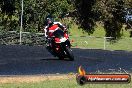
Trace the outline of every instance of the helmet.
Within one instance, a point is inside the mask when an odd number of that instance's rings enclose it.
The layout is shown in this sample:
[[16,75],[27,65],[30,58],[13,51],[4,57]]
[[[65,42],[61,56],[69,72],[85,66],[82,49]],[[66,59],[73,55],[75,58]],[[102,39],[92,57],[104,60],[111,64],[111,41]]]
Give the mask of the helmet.
[[50,25],[54,22],[53,17],[50,13],[47,17],[46,15],[45,22],[46,25]]
[[52,24],[53,23],[53,19],[51,18],[46,18],[47,25],[48,24]]

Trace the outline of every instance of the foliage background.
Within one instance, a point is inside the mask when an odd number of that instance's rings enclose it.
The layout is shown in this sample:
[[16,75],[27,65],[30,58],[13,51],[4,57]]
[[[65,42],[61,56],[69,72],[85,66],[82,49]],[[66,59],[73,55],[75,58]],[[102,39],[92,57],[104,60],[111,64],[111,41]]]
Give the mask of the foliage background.
[[[126,24],[125,18],[124,18],[126,13],[124,12],[125,8],[132,8],[132,1],[130,0],[24,0],[24,7],[23,26],[23,31],[34,32],[40,32],[44,26],[45,24],[45,17],[50,14],[51,15],[53,16],[56,21],[61,21],[65,23],[67,23],[70,25],[75,23],[72,22],[74,22],[79,26],[77,27],[81,28],[90,35],[94,33],[96,24],[97,21],[101,21],[106,33],[105,36],[113,37],[116,39],[121,37],[122,35],[121,33],[122,27],[125,23]],[[19,31],[20,24],[21,6],[21,0],[1,0],[0,3],[0,31]],[[68,18],[68,22],[66,19],[63,18]]]

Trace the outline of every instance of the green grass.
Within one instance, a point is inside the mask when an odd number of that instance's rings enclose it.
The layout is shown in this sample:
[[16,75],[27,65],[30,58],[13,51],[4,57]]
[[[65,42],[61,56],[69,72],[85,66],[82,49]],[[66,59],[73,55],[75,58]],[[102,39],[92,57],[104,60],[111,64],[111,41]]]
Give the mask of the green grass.
[[103,27],[100,25],[99,25],[95,27],[95,32],[94,30],[93,34],[88,35],[88,33],[87,33],[80,28],[75,24],[73,24],[70,29],[70,35],[75,36],[73,37],[78,36],[91,36],[100,37],[104,37],[105,36],[105,32]]
[[108,50],[123,50],[132,51],[132,38],[123,38],[121,39],[115,43],[111,44],[107,42],[106,46]]
[[7,84],[0,84],[0,88],[131,88],[132,86],[132,82],[128,84],[86,84],[82,86],[78,85],[75,79],[68,79],[66,80],[58,80],[50,81],[46,81],[35,83],[13,83],[9,84],[11,83]]
[[[95,28],[95,32],[94,30],[93,34],[87,35],[89,34],[85,32],[75,24],[72,24],[71,28],[69,29],[70,31],[70,35],[75,36],[73,37],[78,36],[91,36],[100,37],[104,37],[105,35],[105,31],[102,25],[98,23],[97,22],[97,26],[93,28]],[[126,31],[124,27],[126,26],[123,26],[121,33],[123,36],[121,37],[128,37],[129,39],[129,34],[130,36],[129,31]]]
[[[71,37],[70,40],[73,41],[72,44],[73,47],[83,48],[96,49],[104,49],[104,38],[89,37]],[[131,46],[132,42],[132,38],[123,38],[119,40],[114,43],[106,41],[106,49],[109,50],[123,50],[132,51],[132,44]]]
[[[83,33],[82,29],[78,29],[78,26],[74,25],[73,25],[70,30],[70,36],[71,34],[70,39],[70,40],[74,42],[72,42],[73,47],[83,48],[98,49],[104,49],[104,40],[105,32],[102,26],[98,25],[98,27],[95,27],[95,32],[93,34],[89,35],[87,33]],[[132,38],[129,37],[129,32],[123,29],[122,35],[123,34],[122,38],[117,41],[118,42],[113,43],[106,41],[106,49],[109,50],[123,50],[132,51],[132,44],[131,46],[132,42]],[[79,37],[81,36],[88,36],[86,37]]]
[[88,36],[88,33],[85,32],[75,24],[73,24],[69,30],[70,31],[70,35],[75,36]]
[[71,37],[71,41],[72,40],[74,41],[72,43],[73,47],[86,48],[95,48],[95,49],[99,48],[103,48],[103,39],[99,38],[89,37]]

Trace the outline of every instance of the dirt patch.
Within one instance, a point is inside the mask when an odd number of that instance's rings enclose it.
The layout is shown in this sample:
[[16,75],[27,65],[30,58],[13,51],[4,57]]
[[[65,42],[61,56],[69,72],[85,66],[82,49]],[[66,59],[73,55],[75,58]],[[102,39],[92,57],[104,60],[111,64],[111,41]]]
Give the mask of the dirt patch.
[[57,80],[67,79],[71,79],[75,78],[75,75],[28,75],[24,76],[1,76],[0,79],[0,84],[7,83],[32,83],[44,81]]

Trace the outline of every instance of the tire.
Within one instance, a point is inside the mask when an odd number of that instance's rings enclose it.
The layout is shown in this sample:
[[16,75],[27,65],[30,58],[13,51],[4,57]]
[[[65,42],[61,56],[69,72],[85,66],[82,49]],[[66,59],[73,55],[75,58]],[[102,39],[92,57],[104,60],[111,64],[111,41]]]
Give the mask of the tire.
[[67,46],[65,50],[70,61],[74,61],[74,56],[70,48],[68,47]]

